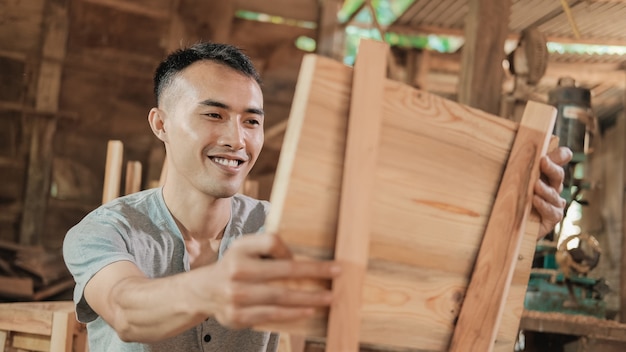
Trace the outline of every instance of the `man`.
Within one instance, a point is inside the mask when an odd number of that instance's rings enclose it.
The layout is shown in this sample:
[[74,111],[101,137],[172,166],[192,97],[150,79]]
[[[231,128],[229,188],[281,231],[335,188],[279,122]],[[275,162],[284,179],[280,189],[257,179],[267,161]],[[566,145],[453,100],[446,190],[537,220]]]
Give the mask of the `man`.
[[[68,232],[64,244],[64,258],[76,281],[75,298],[78,319],[87,323],[90,351],[268,351],[277,349],[277,335],[247,329],[261,323],[290,321],[310,316],[315,308],[329,305],[332,298],[330,291],[306,292],[269,285],[270,281],[280,279],[315,278],[331,279],[340,274],[340,267],[334,262],[294,262],[289,250],[277,235],[269,234],[243,236],[261,231],[268,208],[268,202],[255,200],[236,193],[257,159],[263,144],[263,100],[258,74],[247,57],[234,47],[220,44],[201,43],[171,54],[157,69],[155,76],[156,107],[150,110],[148,120],[155,135],[165,144],[168,167],[164,186],[117,199],[95,210]],[[562,165],[572,156],[567,149],[561,149],[550,158],[543,158],[541,168],[547,181],[536,183],[534,204],[541,214],[543,232],[547,233],[561,219],[564,202],[559,196],[563,175]]]

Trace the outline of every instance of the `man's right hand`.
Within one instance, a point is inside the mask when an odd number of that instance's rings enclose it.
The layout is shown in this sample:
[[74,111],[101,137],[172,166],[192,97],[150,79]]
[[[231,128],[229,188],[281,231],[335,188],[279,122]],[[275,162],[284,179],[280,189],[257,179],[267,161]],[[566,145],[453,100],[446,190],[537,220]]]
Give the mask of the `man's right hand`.
[[272,234],[247,235],[234,241],[221,260],[211,266],[213,287],[207,301],[210,305],[216,319],[223,325],[232,329],[244,328],[262,324],[288,321],[312,316],[316,307],[329,306],[332,300],[331,290],[298,290],[282,285],[275,284],[276,281],[296,279],[332,279],[340,273],[340,268],[337,263],[329,261],[302,261],[294,260],[293,255],[284,242],[277,236]]

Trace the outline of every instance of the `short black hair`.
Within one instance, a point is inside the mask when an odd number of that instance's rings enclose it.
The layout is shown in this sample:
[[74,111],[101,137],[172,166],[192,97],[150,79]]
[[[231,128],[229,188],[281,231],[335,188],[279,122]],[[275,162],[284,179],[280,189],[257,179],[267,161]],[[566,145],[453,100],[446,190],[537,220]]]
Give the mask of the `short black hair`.
[[155,72],[154,79],[154,93],[157,106],[162,92],[172,81],[175,76],[181,71],[195,62],[205,60],[212,61],[222,64],[235,70],[255,80],[260,86],[261,82],[260,76],[248,56],[243,53],[242,49],[229,44],[225,44],[205,42],[200,42],[189,47],[180,49],[173,52],[169,55],[160,63]]

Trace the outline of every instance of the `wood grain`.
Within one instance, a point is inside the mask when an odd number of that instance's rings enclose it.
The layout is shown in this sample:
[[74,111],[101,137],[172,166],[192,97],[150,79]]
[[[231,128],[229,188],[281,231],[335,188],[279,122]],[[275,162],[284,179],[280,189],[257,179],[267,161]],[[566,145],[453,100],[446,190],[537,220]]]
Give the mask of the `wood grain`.
[[380,128],[382,115],[382,96],[387,65],[386,61],[388,46],[381,42],[362,40],[359,46],[359,51],[354,70],[342,181],[336,244],[334,259],[342,264],[342,275],[332,281],[333,294],[335,299],[330,309],[327,343],[327,351],[359,351],[360,316],[362,289],[365,273],[367,269],[369,250],[369,240],[372,211],[371,207],[378,153]]
[[495,201],[478,255],[470,283],[466,293],[450,347],[449,352],[474,351],[492,351],[502,316],[505,303],[525,229],[526,220],[531,210],[534,183],[539,179],[539,164],[541,156],[545,155],[556,117],[556,108],[531,101],[527,103]]
[[120,196],[120,185],[122,169],[123,155],[123,143],[118,140],[110,140],[107,145],[107,152],[105,168],[105,172],[103,189],[102,204],[106,203]]
[[[361,343],[390,348],[411,348],[426,351],[444,351],[448,348],[460,307],[512,145],[519,126],[511,122],[387,79],[383,94],[383,113],[372,207],[369,262],[364,284],[361,317]],[[310,54],[303,62],[270,200],[273,204],[265,227],[283,237],[297,256],[320,259],[333,258],[338,217],[352,79],[352,69],[338,62]],[[519,257],[497,340],[498,346],[513,346],[517,332],[538,225],[529,220],[523,250],[527,255]],[[314,318],[291,324],[262,327],[309,336],[326,337],[328,312],[320,310]],[[329,283],[321,281],[316,286],[327,287]]]

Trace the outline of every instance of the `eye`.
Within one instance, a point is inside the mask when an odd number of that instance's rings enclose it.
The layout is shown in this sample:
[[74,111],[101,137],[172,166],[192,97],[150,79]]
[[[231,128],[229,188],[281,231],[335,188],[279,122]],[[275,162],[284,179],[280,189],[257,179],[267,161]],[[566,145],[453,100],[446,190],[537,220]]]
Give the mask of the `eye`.
[[211,112],[213,113],[208,113],[202,114],[210,118],[217,119],[221,119],[221,115],[220,114],[216,112]]
[[258,126],[262,124],[262,119],[257,117],[253,117],[255,118],[250,118],[245,121],[245,123],[254,126]]

